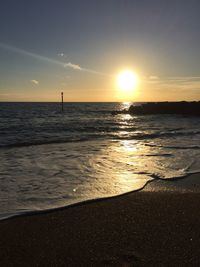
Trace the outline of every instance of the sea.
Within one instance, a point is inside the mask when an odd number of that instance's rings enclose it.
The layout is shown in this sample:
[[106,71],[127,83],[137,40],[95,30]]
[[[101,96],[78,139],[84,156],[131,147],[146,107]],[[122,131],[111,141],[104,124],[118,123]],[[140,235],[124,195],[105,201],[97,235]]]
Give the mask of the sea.
[[145,188],[147,184],[155,180],[162,180],[169,181],[175,179],[182,179],[192,174],[200,172],[200,117],[190,117],[178,115],[139,115],[119,114],[113,115],[112,112],[129,108],[131,104],[136,105],[140,103],[64,103],[64,111],[62,112],[60,103],[10,103],[0,102],[0,220],[25,213],[42,211],[66,206],[92,199],[96,199],[114,196]]

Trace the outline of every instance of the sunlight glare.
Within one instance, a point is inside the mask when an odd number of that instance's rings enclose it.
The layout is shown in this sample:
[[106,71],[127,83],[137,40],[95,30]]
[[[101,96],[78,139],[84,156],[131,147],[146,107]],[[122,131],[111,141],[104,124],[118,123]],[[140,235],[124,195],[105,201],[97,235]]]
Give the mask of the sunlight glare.
[[128,93],[133,91],[136,87],[138,82],[138,78],[137,74],[130,70],[125,70],[121,72],[120,72],[117,77],[117,84],[120,90],[124,93]]

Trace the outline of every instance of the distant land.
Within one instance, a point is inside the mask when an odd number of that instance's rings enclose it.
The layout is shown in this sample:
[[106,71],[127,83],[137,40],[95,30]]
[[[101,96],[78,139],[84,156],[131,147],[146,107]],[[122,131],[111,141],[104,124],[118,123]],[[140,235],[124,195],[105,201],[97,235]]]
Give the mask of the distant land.
[[181,101],[179,102],[150,102],[142,104],[138,106],[130,105],[129,109],[125,109],[121,111],[116,111],[112,112],[113,115],[123,113],[127,114],[140,115],[162,114],[176,114],[185,115],[196,116],[200,116],[200,101],[186,102],[188,101]]

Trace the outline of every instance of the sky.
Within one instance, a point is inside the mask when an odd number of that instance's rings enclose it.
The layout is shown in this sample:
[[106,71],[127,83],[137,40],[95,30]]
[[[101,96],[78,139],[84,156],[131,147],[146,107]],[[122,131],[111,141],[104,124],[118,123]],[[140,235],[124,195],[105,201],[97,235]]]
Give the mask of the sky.
[[[60,101],[60,92],[64,91],[64,101],[93,101],[97,102],[106,101],[163,101],[200,100],[200,54],[199,50],[200,44],[200,0],[194,0],[77,0],[2,0],[0,10],[0,101]],[[116,81],[117,74],[124,69],[131,69],[138,75],[139,81],[137,87],[131,95],[127,95],[117,88]]]

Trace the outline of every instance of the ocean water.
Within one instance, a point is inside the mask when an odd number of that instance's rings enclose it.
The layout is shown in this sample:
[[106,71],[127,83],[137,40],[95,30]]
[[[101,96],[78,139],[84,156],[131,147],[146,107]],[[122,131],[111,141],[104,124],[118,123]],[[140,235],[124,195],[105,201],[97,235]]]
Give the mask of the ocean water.
[[200,173],[200,118],[171,115],[159,115],[131,116],[127,114],[111,115],[112,110],[120,110],[129,107],[130,103],[65,103],[63,114],[59,103],[0,103],[0,219],[27,212],[49,209],[68,205],[90,199],[112,196],[139,189],[144,187],[149,180],[181,178],[191,173]]

